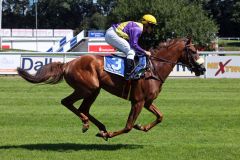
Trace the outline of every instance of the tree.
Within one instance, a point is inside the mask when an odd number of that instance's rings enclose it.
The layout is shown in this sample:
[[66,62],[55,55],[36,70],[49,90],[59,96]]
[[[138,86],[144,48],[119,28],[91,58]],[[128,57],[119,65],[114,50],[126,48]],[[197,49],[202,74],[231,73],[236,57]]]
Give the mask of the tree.
[[[101,0],[101,3],[94,4],[92,0],[50,0],[52,1],[44,0],[37,0],[38,20],[38,28],[47,28],[62,29],[67,28],[80,30],[92,28],[99,29],[104,29],[105,27],[106,16],[107,12],[111,9],[107,7],[108,3],[111,4],[110,0]],[[3,3],[3,27],[8,28],[35,28],[35,15],[36,17],[35,8],[35,4],[29,3],[29,0],[4,0]]]
[[204,9],[208,12],[208,15],[212,17],[217,23],[218,24],[220,29],[218,35],[221,36],[229,36],[227,37],[234,36],[240,36],[240,11],[239,13],[240,8],[240,4],[239,0],[194,0],[194,2],[196,2],[202,5]]
[[200,44],[204,44],[208,43],[215,38],[216,32],[217,34],[218,29],[216,25],[212,19],[207,16],[206,12],[202,9],[201,5],[194,3],[189,4],[186,0],[150,0],[152,1],[144,0],[130,0],[132,1],[124,0],[118,0],[118,2],[114,8],[109,16],[109,22],[119,22],[123,21],[132,20],[136,21],[141,19],[142,15],[149,13],[155,15],[159,24],[156,31],[157,37],[158,39],[165,40],[168,38],[181,37],[191,36],[194,40]]
[[40,13],[39,26],[41,28],[68,28],[80,30],[93,28],[96,29],[104,29],[105,27],[105,16],[103,16],[102,12],[102,8],[98,4],[94,4],[92,0],[54,0],[50,1],[46,0],[39,0],[39,9]]
[[233,6],[232,15],[231,21],[237,24],[238,24],[239,27],[240,21],[240,2],[236,2]]
[[28,28],[30,27],[27,22],[28,22],[29,10],[29,0],[4,0],[3,3],[3,26],[6,28]]
[[102,15],[109,15],[109,14],[112,10],[116,4],[118,0],[98,0],[97,3],[97,4],[101,10]]

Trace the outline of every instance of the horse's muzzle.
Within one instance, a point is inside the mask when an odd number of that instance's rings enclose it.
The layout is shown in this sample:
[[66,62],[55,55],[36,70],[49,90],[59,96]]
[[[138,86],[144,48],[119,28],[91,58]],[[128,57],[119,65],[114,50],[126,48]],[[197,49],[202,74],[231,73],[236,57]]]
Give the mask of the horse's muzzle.
[[204,65],[202,64],[200,65],[196,65],[198,66],[194,68],[193,71],[194,72],[196,76],[204,75],[204,74],[206,71],[206,69]]

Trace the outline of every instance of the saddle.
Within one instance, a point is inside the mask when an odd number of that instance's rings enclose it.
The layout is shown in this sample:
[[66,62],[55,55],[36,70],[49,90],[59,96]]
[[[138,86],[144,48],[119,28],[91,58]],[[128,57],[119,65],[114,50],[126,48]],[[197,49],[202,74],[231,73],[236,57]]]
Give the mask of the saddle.
[[104,70],[113,74],[119,75],[120,76],[125,77],[126,80],[137,80],[143,78],[149,79],[152,78],[157,80],[161,80],[155,75],[155,71],[154,67],[149,59],[145,56],[140,55],[136,56],[135,57],[134,62],[135,60],[135,67],[132,71],[130,75],[127,78],[125,75],[126,70],[125,67],[127,62],[126,61],[126,57],[124,57],[116,55],[111,55],[107,56],[104,56]]

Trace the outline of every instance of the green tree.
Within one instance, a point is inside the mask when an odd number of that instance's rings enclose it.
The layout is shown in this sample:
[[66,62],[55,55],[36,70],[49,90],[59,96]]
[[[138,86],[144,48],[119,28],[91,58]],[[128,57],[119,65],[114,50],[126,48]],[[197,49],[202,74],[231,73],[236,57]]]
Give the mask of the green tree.
[[231,21],[238,24],[239,27],[240,21],[240,1],[238,2],[237,2],[233,5],[232,16]]
[[159,24],[157,28],[156,32],[158,36],[157,39],[164,39],[176,37],[181,37],[192,36],[194,40],[200,44],[204,44],[208,43],[215,38],[215,34],[217,33],[218,29],[215,23],[207,15],[201,7],[201,6],[194,3],[189,4],[186,0],[150,0],[152,1],[144,0],[130,0],[132,1],[124,0],[118,0],[118,2],[114,8],[109,16],[109,22],[119,22],[123,21],[132,20],[136,21],[141,19],[142,15],[149,13],[155,15]]
[[104,15],[109,15],[109,14],[112,10],[116,4],[118,0],[98,0],[97,3],[98,7],[101,9],[101,13]]
[[[80,13],[82,10],[78,8],[78,4],[73,0],[50,0],[52,1],[44,0],[39,0],[38,4],[38,8],[39,14],[38,13],[39,19],[39,28],[54,28],[61,29],[68,28],[75,29],[79,24],[82,18],[82,14]],[[35,6],[33,6],[32,15],[35,15]]]
[[[87,29],[104,29],[105,27],[106,15],[111,8],[107,6],[112,2],[109,0],[103,0],[96,4],[94,4],[92,0],[50,0],[52,1],[44,0],[37,0],[38,20],[38,28],[51,28],[60,29],[69,28],[78,30]],[[3,3],[3,27],[8,28],[35,28],[35,18],[36,14],[35,9],[36,5],[33,3],[29,4],[29,0],[4,0]]]
[[80,30],[87,29],[104,29],[105,27],[105,21],[106,17],[102,15],[103,10],[101,6],[97,4],[94,4],[92,0],[54,0],[50,1],[46,0],[39,0],[39,5],[38,3],[40,14],[40,18],[39,20],[40,28],[68,28]]
[[88,29],[99,29],[104,30],[106,27],[106,16],[104,16],[101,14],[97,12],[93,14],[90,19],[89,26],[90,28]]
[[[219,26],[220,30],[219,31],[219,36],[240,36],[240,11],[239,13],[240,7],[240,1],[238,0],[193,0],[204,7],[203,8],[207,11],[209,16],[210,16],[216,21]],[[192,2],[191,0],[188,1]]]
[[3,28],[29,28],[30,26],[28,25],[29,9],[29,0],[4,0],[3,3]]

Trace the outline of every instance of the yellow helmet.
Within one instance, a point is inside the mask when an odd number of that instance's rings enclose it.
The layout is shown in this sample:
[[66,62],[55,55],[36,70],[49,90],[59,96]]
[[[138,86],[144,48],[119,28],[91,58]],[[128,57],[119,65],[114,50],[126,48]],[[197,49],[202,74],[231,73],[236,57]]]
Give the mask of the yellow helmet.
[[149,14],[147,14],[143,16],[142,19],[142,23],[145,24],[149,23],[152,24],[157,25],[157,21],[155,17]]

